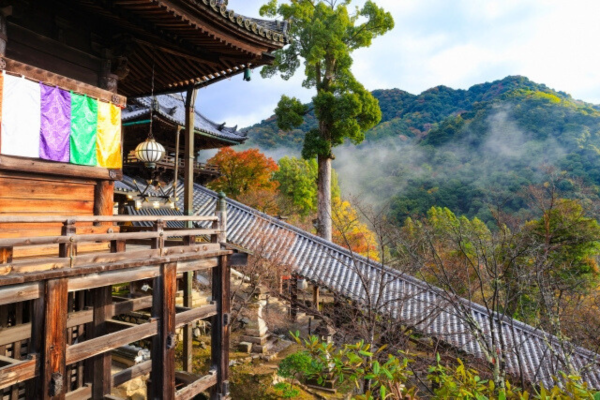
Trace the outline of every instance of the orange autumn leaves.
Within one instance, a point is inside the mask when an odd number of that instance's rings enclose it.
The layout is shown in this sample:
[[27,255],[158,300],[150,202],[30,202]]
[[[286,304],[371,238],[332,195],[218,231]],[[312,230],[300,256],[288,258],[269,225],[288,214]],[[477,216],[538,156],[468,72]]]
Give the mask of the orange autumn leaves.
[[236,152],[230,146],[219,150],[217,154],[208,161],[209,164],[216,165],[220,170],[222,175],[217,179],[211,182],[210,186],[213,190],[225,192],[229,196],[236,199],[250,191],[260,191],[275,192],[279,184],[271,179],[273,174],[279,169],[277,164],[272,158],[268,158],[257,149],[249,149],[244,151]]
[[[231,148],[223,148],[207,162],[219,167],[222,175],[208,185],[211,189],[224,192],[230,197],[267,214],[278,216],[283,215],[287,216],[287,221],[304,229],[310,229],[312,221],[316,216],[314,211],[308,214],[294,206],[292,197],[298,193],[288,193],[280,190],[280,184],[276,178],[285,179],[286,174],[276,174],[280,169],[278,165],[273,159],[266,156],[257,149],[250,149],[242,151],[236,151]],[[332,212],[334,230],[333,239],[335,243],[350,249],[354,252],[378,260],[378,255],[375,235],[368,229],[367,225],[360,221],[359,215],[348,201],[343,201],[338,197],[333,199],[333,208]],[[316,197],[316,190],[309,194]],[[316,203],[316,199],[312,199],[311,203]],[[281,184],[286,187],[290,185]]]

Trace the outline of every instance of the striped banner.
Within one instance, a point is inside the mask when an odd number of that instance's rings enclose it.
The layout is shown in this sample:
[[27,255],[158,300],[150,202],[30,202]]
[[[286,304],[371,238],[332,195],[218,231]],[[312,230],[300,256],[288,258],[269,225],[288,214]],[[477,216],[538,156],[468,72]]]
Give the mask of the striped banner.
[[68,162],[73,164],[118,169],[122,168],[121,141],[121,109],[116,105],[26,79],[3,73],[0,78],[0,154],[33,158],[39,158],[59,162]]

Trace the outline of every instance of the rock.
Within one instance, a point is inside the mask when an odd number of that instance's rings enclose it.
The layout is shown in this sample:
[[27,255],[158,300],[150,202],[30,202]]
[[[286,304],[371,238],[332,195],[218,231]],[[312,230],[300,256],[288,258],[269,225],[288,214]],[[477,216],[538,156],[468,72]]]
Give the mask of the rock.
[[238,345],[238,349],[240,352],[247,353],[251,353],[252,347],[252,343],[246,342],[240,342]]
[[199,343],[199,347],[203,349],[206,349],[207,347],[206,343],[204,341],[200,341]]

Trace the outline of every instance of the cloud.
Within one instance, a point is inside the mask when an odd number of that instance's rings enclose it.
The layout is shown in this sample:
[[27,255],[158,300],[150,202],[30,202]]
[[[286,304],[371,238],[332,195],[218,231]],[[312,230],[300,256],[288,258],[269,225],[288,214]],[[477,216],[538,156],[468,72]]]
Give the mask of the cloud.
[[[600,14],[600,2],[593,0],[566,1],[562,0],[378,0],[377,3],[393,14],[397,27],[391,32],[375,40],[370,48],[355,51],[353,70],[359,80],[370,90],[396,87],[416,94],[438,85],[465,89],[475,84],[500,79],[509,75],[524,75],[535,81],[572,94],[574,98],[600,104],[600,54],[597,50],[600,27],[596,20]],[[200,92],[199,107],[211,118],[231,124],[250,125],[270,116],[282,93],[295,96],[309,102],[313,92],[301,87],[303,74],[300,69],[293,79],[286,82],[277,77],[263,81],[256,70],[251,83],[243,82],[241,77],[217,83]],[[229,7],[242,14],[258,17],[258,10],[265,0],[230,0]]]

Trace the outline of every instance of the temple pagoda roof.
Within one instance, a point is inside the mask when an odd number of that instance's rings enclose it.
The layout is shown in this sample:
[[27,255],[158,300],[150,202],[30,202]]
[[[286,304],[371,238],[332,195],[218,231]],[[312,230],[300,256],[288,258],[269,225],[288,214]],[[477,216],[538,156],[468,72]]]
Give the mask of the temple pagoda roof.
[[[209,119],[195,109],[195,129],[197,134],[211,137],[225,142],[229,145],[234,144],[242,144],[247,138],[246,133],[237,131],[237,126],[233,127],[225,126],[225,123],[219,124]],[[155,96],[157,105],[154,111],[155,115],[174,125],[185,126],[185,102],[182,94],[168,94]],[[152,103],[152,99],[150,96],[129,99],[128,106],[122,113],[122,122],[128,122],[149,116]]]
[[247,68],[253,68],[272,63],[274,58],[271,53],[288,43],[288,23],[284,21],[272,21],[246,17],[229,8],[226,0],[123,0],[101,1],[93,0],[52,0],[79,16],[94,15],[94,19],[88,22],[98,41],[96,48],[106,47],[104,42],[115,44],[114,37],[120,38],[111,49],[116,69],[122,74],[119,80],[119,93],[128,97],[152,94],[151,85],[154,69],[156,77],[154,93],[177,93],[194,86],[201,87],[243,72]]

